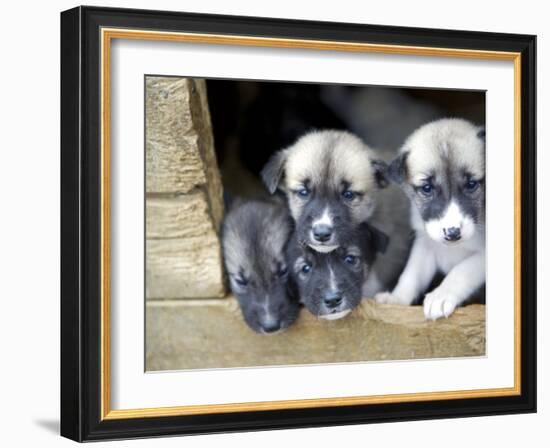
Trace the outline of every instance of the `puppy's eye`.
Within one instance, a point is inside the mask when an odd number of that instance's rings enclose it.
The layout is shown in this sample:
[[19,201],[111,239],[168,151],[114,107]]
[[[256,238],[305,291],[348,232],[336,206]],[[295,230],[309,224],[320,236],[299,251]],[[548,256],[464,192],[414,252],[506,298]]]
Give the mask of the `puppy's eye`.
[[351,265],[355,265],[357,263],[358,259],[359,258],[353,255],[348,255],[344,257],[344,261],[347,263]]
[[425,183],[419,188],[419,192],[425,196],[428,196],[432,194],[434,189],[434,185],[429,182],[426,183]]
[[308,188],[304,187],[296,191],[298,196],[303,197],[301,198],[306,198],[309,196],[310,192],[310,191]]
[[313,267],[309,264],[304,264],[301,269],[301,272],[305,274],[307,274],[311,272],[312,268]]
[[356,197],[356,193],[350,190],[346,190],[342,192],[342,197],[347,200],[351,201],[352,200]]
[[467,181],[465,185],[465,190],[470,193],[476,191],[480,184],[480,182],[476,180],[471,179]]
[[277,274],[279,277],[283,277],[287,275],[288,271],[288,268],[285,266],[281,266],[278,271]]
[[236,284],[242,287],[244,287],[248,285],[248,279],[246,279],[242,277],[234,277],[234,280]]

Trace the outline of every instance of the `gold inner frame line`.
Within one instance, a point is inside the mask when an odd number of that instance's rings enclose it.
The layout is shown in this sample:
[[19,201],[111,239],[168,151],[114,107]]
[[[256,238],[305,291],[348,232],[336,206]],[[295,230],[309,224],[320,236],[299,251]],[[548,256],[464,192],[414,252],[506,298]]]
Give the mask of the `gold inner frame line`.
[[[101,334],[100,338],[101,352],[101,395],[100,420],[193,415],[217,413],[310,408],[373,404],[509,396],[521,394],[521,322],[520,318],[521,308],[521,124],[521,53],[447,48],[330,41],[187,33],[151,31],[133,29],[101,28],[101,35],[101,180]],[[513,61],[514,65],[514,261],[514,387],[468,390],[325,398],[203,405],[195,405],[133,409],[110,409],[111,390],[110,385],[111,374],[110,363],[110,139],[110,52],[112,39],[123,39],[264,47],[392,54],[401,55],[462,58]]]

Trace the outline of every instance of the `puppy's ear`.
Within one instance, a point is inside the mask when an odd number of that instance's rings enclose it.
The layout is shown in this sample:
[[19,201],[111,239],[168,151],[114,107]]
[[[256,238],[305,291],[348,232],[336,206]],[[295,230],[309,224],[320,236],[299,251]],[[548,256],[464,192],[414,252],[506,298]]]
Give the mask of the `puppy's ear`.
[[263,168],[260,174],[262,179],[268,190],[270,194],[274,194],[278,187],[282,178],[287,157],[287,151],[281,150],[271,156],[269,160]]
[[391,162],[388,168],[387,173],[388,178],[395,182],[399,184],[403,183],[406,177],[407,171],[407,160],[409,153],[408,151],[403,152],[396,158]]
[[479,138],[485,142],[486,138],[486,133],[485,126],[480,126],[478,129],[477,133],[477,137]]
[[388,165],[382,160],[378,159],[372,159],[371,164],[374,170],[375,174],[375,178],[377,183],[380,188],[386,188],[389,184],[389,180],[387,176]]
[[385,253],[386,250],[389,243],[389,239],[388,235],[381,231],[377,228],[365,222],[362,226],[366,233],[367,240],[371,250],[377,253]]

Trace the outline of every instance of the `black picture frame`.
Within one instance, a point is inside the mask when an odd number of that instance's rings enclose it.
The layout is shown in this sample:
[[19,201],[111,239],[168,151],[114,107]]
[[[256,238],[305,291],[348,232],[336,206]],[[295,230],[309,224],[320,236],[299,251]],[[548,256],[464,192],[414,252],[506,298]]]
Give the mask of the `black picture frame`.
[[[92,7],[78,7],[61,13],[61,435],[79,441],[306,427],[536,412],[536,405],[536,64],[536,36],[527,35],[304,21]],[[521,394],[514,396],[346,406],[121,419],[101,419],[101,319],[101,195],[100,174],[101,166],[100,139],[100,31],[101,27],[140,29],[196,33],[367,43],[512,52],[521,53],[521,316]]]

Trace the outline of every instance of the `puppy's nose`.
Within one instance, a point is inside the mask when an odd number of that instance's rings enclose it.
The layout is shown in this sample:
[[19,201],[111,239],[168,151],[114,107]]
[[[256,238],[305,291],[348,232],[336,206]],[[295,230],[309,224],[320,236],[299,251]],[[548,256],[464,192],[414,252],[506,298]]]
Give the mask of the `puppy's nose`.
[[262,325],[262,328],[265,333],[272,333],[278,331],[281,327],[280,322],[275,322],[270,322]]
[[328,293],[324,300],[325,305],[329,308],[335,308],[339,306],[342,302],[342,296],[340,292],[330,292],[332,293]]
[[456,241],[460,239],[461,237],[461,231],[459,227],[449,227],[451,228],[444,229],[444,233],[446,241]]
[[326,241],[330,240],[332,233],[332,227],[329,226],[324,224],[318,224],[313,227],[313,235],[315,240],[319,242],[326,242]]

